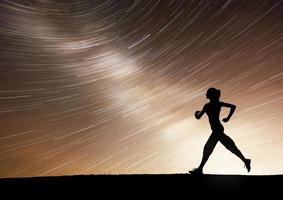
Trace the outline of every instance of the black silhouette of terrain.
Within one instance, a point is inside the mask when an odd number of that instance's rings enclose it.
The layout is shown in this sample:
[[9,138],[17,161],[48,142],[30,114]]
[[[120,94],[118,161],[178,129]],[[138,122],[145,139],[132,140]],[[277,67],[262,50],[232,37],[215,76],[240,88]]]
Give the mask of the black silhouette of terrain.
[[263,195],[267,197],[276,196],[283,190],[282,175],[266,176],[252,176],[230,175],[211,175],[195,176],[188,174],[164,174],[162,175],[82,175],[72,176],[50,177],[15,178],[4,178],[0,179],[0,189],[2,193],[5,192],[18,195],[25,194],[30,194],[51,195],[60,193],[69,195],[76,194],[96,197],[102,195],[102,197],[115,196],[123,197],[132,195],[133,199],[140,197],[147,198],[154,194],[165,196],[182,197],[186,195],[188,198],[197,195],[198,197],[207,196],[226,199],[230,199],[236,196],[242,199],[249,197],[254,199],[255,196],[263,197]]

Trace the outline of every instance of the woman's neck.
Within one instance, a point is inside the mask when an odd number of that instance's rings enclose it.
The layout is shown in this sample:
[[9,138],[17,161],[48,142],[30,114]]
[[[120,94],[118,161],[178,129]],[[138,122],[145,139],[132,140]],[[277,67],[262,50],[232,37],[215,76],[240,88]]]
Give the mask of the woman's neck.
[[218,100],[214,100],[210,99],[210,103],[218,103],[220,101],[217,99]]

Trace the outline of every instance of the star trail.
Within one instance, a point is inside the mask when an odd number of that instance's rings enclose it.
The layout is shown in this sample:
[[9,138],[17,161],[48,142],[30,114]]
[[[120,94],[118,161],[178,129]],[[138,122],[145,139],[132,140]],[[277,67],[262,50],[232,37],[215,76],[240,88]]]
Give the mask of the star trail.
[[[0,177],[16,177],[87,174],[185,173],[200,162],[203,147],[211,131],[206,117],[199,121],[194,118],[194,112],[202,108],[203,104],[207,102],[205,95],[208,88],[212,87],[221,88],[223,101],[238,105],[232,120],[225,124],[225,133],[231,137],[245,154],[252,159],[252,174],[276,174],[283,173],[283,115],[282,111],[283,103],[283,0],[277,0],[154,0],[150,1],[142,0],[80,0],[76,1],[62,0],[1,0],[0,8]],[[206,167],[204,172],[211,173],[246,174],[241,161],[218,144]],[[221,117],[227,115],[228,110],[222,110]]]

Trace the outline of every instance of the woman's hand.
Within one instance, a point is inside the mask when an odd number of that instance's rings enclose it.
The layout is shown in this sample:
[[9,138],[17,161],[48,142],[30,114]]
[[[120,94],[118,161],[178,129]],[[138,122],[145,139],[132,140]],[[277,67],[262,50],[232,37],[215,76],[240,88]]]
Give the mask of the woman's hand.
[[200,115],[199,117],[200,111],[196,111],[195,114],[196,119],[200,119]]
[[229,120],[228,116],[226,119],[225,117],[222,121],[226,123],[226,122],[230,121]]

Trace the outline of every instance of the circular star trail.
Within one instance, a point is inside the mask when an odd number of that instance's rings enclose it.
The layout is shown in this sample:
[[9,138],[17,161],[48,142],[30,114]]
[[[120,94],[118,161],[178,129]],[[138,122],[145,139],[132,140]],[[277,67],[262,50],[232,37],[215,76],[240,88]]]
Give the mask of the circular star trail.
[[[76,1],[58,0],[2,0],[0,6],[0,177],[18,177],[80,174],[163,173],[184,173],[199,163],[202,155],[202,149],[210,133],[207,117],[197,122],[193,115],[195,111],[200,109],[207,100],[204,95],[209,87],[221,88],[222,94],[222,101],[237,104],[237,109],[230,122],[225,124],[225,132],[233,139],[244,154],[253,160],[252,174],[273,174],[282,173],[283,137],[282,133],[283,79],[283,4],[282,0],[246,1],[242,0],[166,0],[162,1],[130,0],[124,1],[112,0],[100,1],[80,0]],[[219,145],[205,167],[206,173],[246,173],[239,159]],[[228,110],[223,109],[221,117],[227,115]]]

